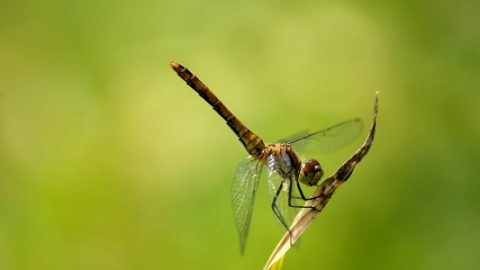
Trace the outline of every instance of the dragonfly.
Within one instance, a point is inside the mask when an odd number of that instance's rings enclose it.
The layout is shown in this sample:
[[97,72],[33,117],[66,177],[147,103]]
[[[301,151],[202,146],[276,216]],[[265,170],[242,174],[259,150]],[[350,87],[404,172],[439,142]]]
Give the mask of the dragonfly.
[[362,129],[362,122],[358,117],[322,130],[312,132],[304,131],[288,138],[272,143],[266,143],[258,136],[243,124],[203,82],[185,67],[175,62],[170,62],[170,67],[220,115],[238,138],[248,154],[246,158],[238,164],[231,189],[231,198],[232,210],[239,237],[241,255],[244,253],[252,216],[255,197],[260,177],[264,167],[267,167],[267,180],[269,192],[272,197],[271,207],[276,217],[284,228],[289,232],[289,227],[296,212],[305,207],[304,202],[318,199],[322,194],[309,198],[302,189],[301,184],[310,187],[317,186],[324,172],[319,162],[315,159],[304,160],[297,152],[301,153],[333,151],[353,141],[360,133]]

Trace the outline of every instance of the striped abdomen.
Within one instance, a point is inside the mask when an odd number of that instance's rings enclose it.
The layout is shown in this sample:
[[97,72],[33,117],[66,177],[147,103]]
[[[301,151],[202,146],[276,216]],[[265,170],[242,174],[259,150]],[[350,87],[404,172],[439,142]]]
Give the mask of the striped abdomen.
[[208,103],[212,106],[215,111],[223,118],[239,139],[248,153],[254,157],[258,157],[263,149],[265,149],[265,145],[261,138],[260,138],[246,127],[241,121],[237,119],[229,109],[222,103],[210,89],[186,68],[181,65],[171,61],[170,65],[173,70],[194,90]]

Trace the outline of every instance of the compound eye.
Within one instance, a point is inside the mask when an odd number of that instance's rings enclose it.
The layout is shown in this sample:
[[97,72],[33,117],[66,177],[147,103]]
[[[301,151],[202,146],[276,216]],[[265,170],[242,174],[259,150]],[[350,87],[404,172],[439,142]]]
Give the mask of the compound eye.
[[307,161],[302,164],[301,170],[299,176],[299,181],[309,186],[313,186],[316,185],[323,175],[323,171],[318,161],[314,159],[310,159],[312,160]]

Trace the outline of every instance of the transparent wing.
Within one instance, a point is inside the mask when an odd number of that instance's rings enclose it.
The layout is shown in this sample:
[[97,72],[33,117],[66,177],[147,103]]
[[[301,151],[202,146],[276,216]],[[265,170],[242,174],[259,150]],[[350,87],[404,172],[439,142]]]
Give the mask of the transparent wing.
[[337,150],[347,145],[360,135],[363,127],[362,119],[356,118],[355,119],[349,120],[325,129],[311,133],[307,131],[302,132],[288,138],[280,141],[281,142],[292,144],[296,151],[307,153],[323,153]]
[[[295,185],[296,184],[289,179],[284,179],[277,173],[273,171],[270,171],[268,177],[267,184],[268,182],[268,189],[270,197],[275,205],[273,206],[275,214],[280,214],[280,218],[278,215],[277,217],[282,225],[281,227],[290,226],[295,216],[296,216],[300,209],[289,206],[289,196],[299,197],[300,195],[297,196],[296,188],[294,185],[291,190],[293,194],[289,194],[289,185],[291,184]],[[297,203],[297,199],[292,199],[292,204],[295,205],[303,205],[303,201],[299,204]],[[278,196],[274,202],[275,196]],[[278,193],[279,187],[281,189]]]
[[233,215],[239,236],[241,254],[244,254],[245,246],[248,235],[252,214],[255,196],[263,164],[250,156],[247,156],[238,166],[235,175],[231,191],[231,198]]

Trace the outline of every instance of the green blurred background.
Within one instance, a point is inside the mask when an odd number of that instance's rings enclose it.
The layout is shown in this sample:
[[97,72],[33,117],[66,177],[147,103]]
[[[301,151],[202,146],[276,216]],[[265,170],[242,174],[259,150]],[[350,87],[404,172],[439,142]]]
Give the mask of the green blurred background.
[[[377,136],[371,151],[304,236],[300,248],[289,251],[283,269],[474,269],[480,265],[480,186],[477,172],[480,160],[480,6],[478,1],[345,1],[117,1],[52,1],[1,1],[0,6],[0,269],[261,269],[283,232],[270,211],[265,180],[260,183],[246,255],[240,257],[236,232],[230,208],[230,188],[236,165],[246,154],[227,126],[169,67],[169,61],[177,61],[196,73],[246,125],[267,141],[273,141],[307,128],[320,129],[357,116],[370,125],[375,90],[381,91]],[[335,153],[316,156],[330,174],[361,145],[368,128],[354,143]]]

